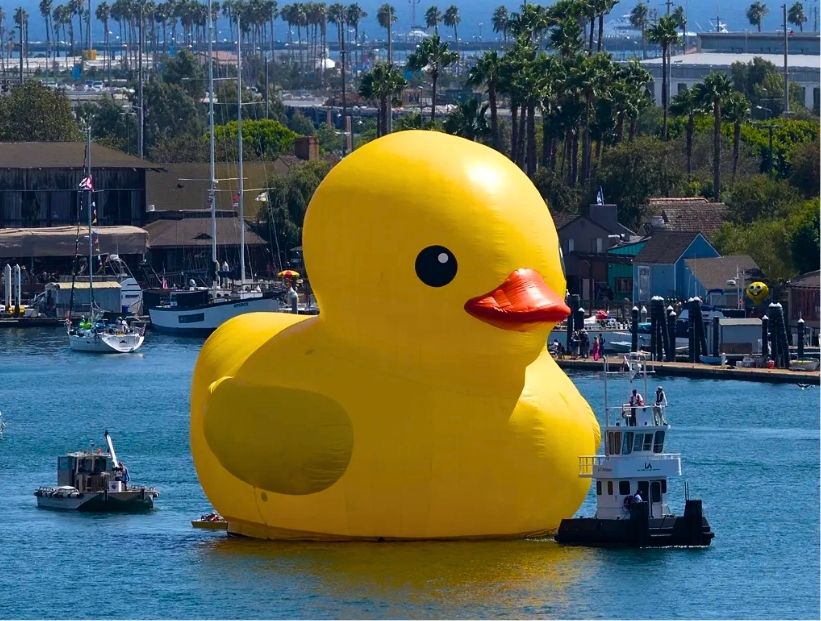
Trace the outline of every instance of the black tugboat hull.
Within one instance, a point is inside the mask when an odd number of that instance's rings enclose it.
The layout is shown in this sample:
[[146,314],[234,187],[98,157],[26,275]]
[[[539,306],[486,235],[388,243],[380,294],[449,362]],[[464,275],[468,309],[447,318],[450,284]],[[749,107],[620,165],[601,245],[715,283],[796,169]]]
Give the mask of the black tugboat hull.
[[703,515],[701,500],[687,500],[684,516],[667,516],[663,518],[649,518],[647,502],[638,503],[631,508],[630,518],[621,520],[588,518],[563,519],[554,538],[560,544],[596,547],[666,547],[670,546],[701,547],[709,546],[714,536],[709,524]]

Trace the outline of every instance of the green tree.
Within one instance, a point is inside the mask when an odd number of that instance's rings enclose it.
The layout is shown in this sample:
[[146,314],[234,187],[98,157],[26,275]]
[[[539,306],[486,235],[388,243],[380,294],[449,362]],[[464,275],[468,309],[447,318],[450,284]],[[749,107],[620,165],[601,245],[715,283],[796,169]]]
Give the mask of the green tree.
[[763,18],[768,14],[769,10],[763,2],[756,0],[747,9],[746,15],[750,24],[757,26],[759,32],[761,32]]
[[324,160],[315,160],[300,164],[284,174],[276,176],[269,180],[267,192],[268,200],[258,216],[260,223],[264,224],[264,230],[268,231],[272,241],[281,254],[276,264],[282,264],[286,257],[287,249],[300,245],[302,240],[302,229],[306,210],[310,200],[319,184],[331,168],[331,164]]
[[734,91],[726,100],[723,111],[725,118],[733,124],[733,152],[731,186],[735,184],[738,164],[741,138],[741,127],[743,123],[747,121],[750,115],[750,103],[744,95],[738,91]]
[[494,33],[501,33],[503,38],[503,46],[507,47],[507,36],[509,24],[509,14],[507,8],[503,5],[497,7],[494,11],[491,20]]
[[651,26],[648,32],[648,38],[650,42],[659,44],[662,49],[662,97],[663,119],[663,136],[665,140],[669,138],[668,129],[668,75],[670,64],[670,56],[671,46],[678,41],[678,23],[673,16],[662,16],[657,22]]
[[630,24],[641,31],[642,47],[642,58],[646,60],[646,30],[649,20],[649,10],[646,3],[639,1],[631,11],[629,18]]
[[442,16],[441,12],[438,7],[434,5],[428,8],[425,13],[425,24],[428,29],[433,29],[434,33],[438,35],[438,25],[442,20]]
[[190,97],[182,87],[176,84],[168,83],[152,78],[144,85],[145,127],[145,144],[149,151],[162,139],[174,134],[189,134],[198,136],[204,134],[204,123],[199,114],[198,104]]
[[793,206],[801,200],[799,193],[785,181],[774,179],[768,175],[758,174],[737,182],[730,193],[727,202],[731,221],[738,224],[749,224],[756,220],[761,219],[785,218],[789,215]]
[[455,109],[449,113],[444,122],[445,132],[471,140],[482,140],[490,131],[486,117],[488,104],[484,104],[476,97],[459,100]]
[[787,20],[789,23],[799,27],[800,31],[803,32],[803,24],[808,21],[802,2],[795,2],[788,10]]
[[362,77],[359,90],[361,96],[376,103],[378,107],[378,113],[377,136],[385,135],[391,131],[389,123],[393,103],[401,92],[406,83],[398,69],[387,63],[377,62],[373,68]]
[[386,29],[387,36],[388,56],[387,62],[391,66],[393,62],[392,45],[392,29],[393,25],[397,20],[396,11],[394,7],[388,3],[384,3],[377,9],[377,20],[380,26],[381,27]]
[[135,114],[125,114],[121,105],[113,100],[109,94],[104,94],[100,99],[92,103],[84,103],[77,107],[77,117],[90,127],[92,131],[92,139],[95,143],[100,144],[125,152],[136,154],[138,130]]
[[798,144],[790,154],[790,173],[789,180],[792,186],[802,192],[805,197],[818,196],[821,179],[819,179],[819,169],[821,165],[819,161],[819,152],[821,152],[821,144],[817,138],[813,141],[806,141]]
[[487,87],[490,116],[491,145],[497,150],[501,149],[499,134],[499,128],[497,108],[497,95],[499,84],[501,68],[501,61],[496,51],[486,51],[482,56],[478,58],[476,63],[470,70],[468,77],[468,84],[478,86],[483,85]]
[[182,49],[174,57],[167,60],[163,66],[162,77],[165,82],[178,86],[190,97],[198,101],[205,97],[206,79],[202,64],[188,49]]
[[28,80],[20,84],[13,86],[7,95],[0,98],[0,141],[17,142],[41,141],[45,142],[68,141],[76,141],[82,138],[67,98],[64,93],[45,87],[40,81]]
[[443,24],[453,29],[454,37],[454,44],[458,47],[459,42],[457,26],[461,21],[458,7],[454,5],[450,5],[445,11],[442,18]]
[[[242,122],[243,156],[248,159],[263,159],[272,160],[279,156],[293,151],[294,142],[298,135],[280,122],[270,119],[263,119],[257,120],[247,119]],[[223,153],[221,160],[237,160],[237,121],[232,121],[215,127],[215,138]]]
[[671,16],[675,21],[678,27],[681,31],[681,39],[683,46],[684,53],[686,53],[686,30],[687,22],[685,10],[684,6],[678,5],[671,14]]
[[721,201],[721,178],[720,174],[721,152],[721,134],[722,106],[732,91],[731,82],[725,74],[717,72],[711,72],[705,79],[703,83],[699,83],[694,87],[701,102],[712,109],[714,121],[713,132],[713,191],[716,202]]
[[436,95],[439,76],[446,68],[458,60],[457,54],[449,49],[448,44],[440,40],[439,35],[434,35],[423,40],[413,52],[407,57],[407,68],[413,71],[427,71],[430,76],[432,84],[431,123],[435,122]]
[[714,239],[716,247],[722,255],[741,254],[749,254],[756,262],[771,281],[786,280],[797,273],[790,256],[789,237],[785,220],[776,219],[761,219],[750,223],[741,225],[726,223],[720,228]]
[[819,269],[819,256],[821,252],[819,245],[819,211],[817,199],[811,199],[803,202],[788,219],[787,226],[788,241],[790,254],[793,263],[799,274]]
[[683,91],[674,97],[671,104],[671,109],[672,113],[679,116],[686,117],[685,135],[685,150],[687,161],[687,172],[688,178],[692,176],[693,142],[695,131],[695,118],[706,111],[703,103],[700,99],[697,91],[691,88]]

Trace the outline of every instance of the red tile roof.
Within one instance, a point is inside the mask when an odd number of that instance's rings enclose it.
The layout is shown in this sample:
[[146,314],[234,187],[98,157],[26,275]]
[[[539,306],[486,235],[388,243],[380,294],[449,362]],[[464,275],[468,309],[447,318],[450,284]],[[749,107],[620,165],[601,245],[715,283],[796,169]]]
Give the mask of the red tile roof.
[[712,234],[728,219],[728,207],[723,203],[709,203],[705,197],[683,197],[681,198],[649,198],[648,203],[648,208],[645,226],[651,223],[652,216],[661,216],[665,222],[666,230],[677,231],[700,232],[708,236]]

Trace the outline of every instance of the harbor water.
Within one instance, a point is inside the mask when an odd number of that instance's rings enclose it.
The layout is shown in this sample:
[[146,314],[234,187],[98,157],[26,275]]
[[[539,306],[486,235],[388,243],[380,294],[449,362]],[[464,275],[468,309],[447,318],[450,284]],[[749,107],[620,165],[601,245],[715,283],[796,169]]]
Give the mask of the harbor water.
[[[363,543],[334,544],[260,542],[192,528],[189,521],[211,510],[197,480],[188,448],[188,399],[192,369],[202,341],[178,339],[152,333],[138,354],[101,356],[69,351],[64,331],[58,329],[0,330],[0,408],[7,427],[0,441],[0,618],[586,618],[819,619],[819,387],[664,377],[672,427],[665,450],[680,453],[691,497],[701,498],[716,538],[708,549],[603,550],[561,547],[550,540],[491,542]],[[111,432],[120,458],[127,463],[133,483],[155,484],[161,492],[154,511],[143,515],[66,514],[37,509],[33,489],[56,481],[56,456],[91,445],[102,446],[104,430]],[[602,383],[595,374],[581,373],[571,376],[595,409],[602,404]],[[671,505],[678,513],[684,508],[683,482],[671,481]],[[579,513],[591,514],[595,503],[592,490]]]

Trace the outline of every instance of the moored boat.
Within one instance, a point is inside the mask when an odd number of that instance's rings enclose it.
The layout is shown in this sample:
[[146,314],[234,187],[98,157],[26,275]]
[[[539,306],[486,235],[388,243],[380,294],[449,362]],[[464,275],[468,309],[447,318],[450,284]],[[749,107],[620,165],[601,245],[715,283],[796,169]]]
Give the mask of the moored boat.
[[58,458],[57,485],[41,487],[34,491],[38,508],[73,511],[116,512],[140,512],[150,510],[159,494],[156,488],[150,487],[129,485],[128,471],[124,464],[118,461],[110,435],[106,431],[104,435],[109,449],[107,453],[101,450],[72,452]]
[[[580,517],[562,520],[555,536],[556,541],[563,544],[599,547],[709,546],[714,535],[703,513],[701,500],[686,498],[684,512],[681,516],[672,513],[667,498],[669,477],[681,476],[681,455],[663,453],[665,440],[670,428],[666,413],[666,395],[654,406],[634,399],[632,404],[609,406],[607,402],[608,375],[626,374],[631,390],[638,375],[642,378],[645,395],[647,390],[648,365],[652,364],[648,354],[633,352],[623,358],[614,372],[604,358],[605,412],[604,455],[579,456],[580,477],[594,479],[596,491],[596,514],[592,517]],[[620,415],[611,421],[613,411]]]
[[208,514],[204,514],[198,519],[191,521],[192,526],[195,528],[210,530],[227,530],[228,522],[223,517],[216,513],[210,513]]

